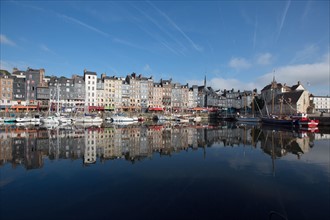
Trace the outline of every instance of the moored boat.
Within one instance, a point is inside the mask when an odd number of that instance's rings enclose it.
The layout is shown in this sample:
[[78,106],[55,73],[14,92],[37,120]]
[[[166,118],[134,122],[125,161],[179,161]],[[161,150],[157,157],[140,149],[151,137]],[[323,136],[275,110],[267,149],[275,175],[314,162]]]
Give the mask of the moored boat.
[[252,117],[244,116],[240,116],[235,118],[237,119],[235,120],[242,122],[259,122],[262,120],[258,117]]
[[59,123],[59,121],[57,117],[55,116],[49,116],[45,118],[41,118],[40,121],[44,124],[58,125]]
[[314,128],[318,126],[319,122],[319,120],[314,119],[310,119],[307,114],[303,113],[298,113],[298,114],[291,117],[296,120],[297,120],[297,124],[301,127],[303,127]]
[[109,119],[113,122],[131,122],[136,121],[134,120],[136,119],[132,118],[122,115],[114,115]]
[[84,123],[93,124],[93,123],[97,124],[101,124],[103,121],[104,120],[100,117],[94,114],[89,114],[85,113],[85,115],[81,117],[76,118],[74,122],[74,123],[78,124],[76,123]]
[[276,116],[273,116],[269,117],[262,117],[261,119],[262,123],[274,125],[288,126],[292,126],[295,125],[296,121],[296,120],[293,119],[288,117],[281,118]]

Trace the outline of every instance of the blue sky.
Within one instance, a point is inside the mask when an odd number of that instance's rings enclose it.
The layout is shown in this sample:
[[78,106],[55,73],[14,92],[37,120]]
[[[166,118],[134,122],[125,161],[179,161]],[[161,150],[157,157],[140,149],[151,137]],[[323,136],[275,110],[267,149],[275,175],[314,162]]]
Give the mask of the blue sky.
[[26,67],[46,69],[46,74],[71,77],[73,73],[83,75],[84,69],[113,76],[125,76],[133,72],[147,76],[153,76],[155,80],[172,78],[176,82],[202,85],[205,74],[207,78],[207,84],[217,89],[261,89],[271,81],[274,74],[277,81],[291,86],[300,80],[305,87],[315,95],[330,95],[329,86],[329,1],[67,1],[1,1],[1,68],[11,71],[14,66],[25,71]]

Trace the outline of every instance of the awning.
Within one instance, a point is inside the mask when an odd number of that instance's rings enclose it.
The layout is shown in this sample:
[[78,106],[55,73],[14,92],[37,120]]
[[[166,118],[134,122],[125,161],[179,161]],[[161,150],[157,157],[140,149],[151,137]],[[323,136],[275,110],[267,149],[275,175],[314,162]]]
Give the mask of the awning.
[[37,106],[33,105],[34,106],[28,106],[18,105],[14,105],[10,107],[13,109],[24,109],[22,110],[27,109],[27,110],[30,109],[37,109]]
[[102,106],[89,106],[88,109],[90,111],[94,111],[92,110],[99,111],[104,111],[104,107]]
[[160,107],[149,107],[148,110],[151,111],[164,111],[164,109]]
[[193,110],[198,111],[203,111],[205,109],[201,107],[196,107],[194,108],[193,109]]
[[116,109],[112,106],[105,106],[104,109],[107,110],[113,110]]

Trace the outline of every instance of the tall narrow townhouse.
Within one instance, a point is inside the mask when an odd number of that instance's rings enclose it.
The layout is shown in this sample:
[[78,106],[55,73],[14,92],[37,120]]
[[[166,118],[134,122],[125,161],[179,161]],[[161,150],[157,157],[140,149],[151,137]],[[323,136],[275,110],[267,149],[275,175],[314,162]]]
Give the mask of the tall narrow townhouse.
[[149,93],[150,87],[152,90],[153,81],[152,77],[148,78],[141,75],[140,74],[137,78],[138,81],[140,81],[140,102],[141,112],[146,112],[149,106]]
[[86,111],[96,106],[97,102],[97,94],[96,96],[97,90],[97,74],[96,72],[92,72],[85,70],[84,71],[85,89],[85,111]]
[[113,79],[114,89],[114,105],[115,109],[121,109],[122,107],[122,86],[123,82],[125,79],[121,77],[115,77],[114,75]]
[[187,83],[186,85],[182,85],[181,88],[182,92],[181,93],[182,97],[181,98],[182,102],[181,105],[182,111],[187,111],[188,107],[189,99],[189,87]]
[[168,112],[172,110],[172,99],[171,101],[172,93],[172,79],[168,80],[164,80],[162,79],[161,78],[160,83],[163,89],[162,99],[162,103],[166,111],[168,111]]
[[26,98],[27,104],[32,104],[36,101],[37,97],[37,88],[38,86],[42,86],[44,81],[45,71],[44,69],[35,69],[27,68],[27,71],[25,71],[26,79]]
[[1,101],[0,105],[1,109],[9,108],[11,106],[11,102],[13,98],[13,77],[9,74],[0,73],[0,99]]
[[163,103],[163,88],[161,84],[159,83],[153,83],[153,89],[152,96],[153,94],[152,98],[153,97],[150,107],[153,108],[162,108],[162,110],[164,106]]
[[104,80],[104,95],[105,101],[106,101],[104,106],[105,110],[110,111],[117,111],[121,109],[122,107],[122,86],[124,78],[114,76],[108,77],[105,74],[102,76]]
[[126,80],[130,86],[130,111],[139,112],[141,111],[141,107],[140,88],[140,81],[141,80],[137,79],[136,73],[132,73],[131,75],[127,75]]
[[105,96],[104,82],[104,78],[102,77],[97,79],[97,86],[96,97],[97,95],[96,102],[96,106],[92,107],[93,108],[89,110],[104,111],[104,107],[106,103]]

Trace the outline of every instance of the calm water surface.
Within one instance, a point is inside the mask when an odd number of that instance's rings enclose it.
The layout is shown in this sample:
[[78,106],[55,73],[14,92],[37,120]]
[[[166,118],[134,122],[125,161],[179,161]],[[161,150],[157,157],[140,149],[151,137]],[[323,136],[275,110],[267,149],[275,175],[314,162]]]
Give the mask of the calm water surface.
[[167,125],[149,125],[110,126],[99,128],[59,128],[55,129],[2,126],[0,130],[1,171],[0,182],[1,203],[0,208],[1,219],[230,219],[330,219],[330,155],[329,151],[330,135],[322,132],[315,133],[296,131],[285,131],[273,128],[263,128],[251,126],[224,125],[214,126]]

